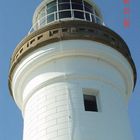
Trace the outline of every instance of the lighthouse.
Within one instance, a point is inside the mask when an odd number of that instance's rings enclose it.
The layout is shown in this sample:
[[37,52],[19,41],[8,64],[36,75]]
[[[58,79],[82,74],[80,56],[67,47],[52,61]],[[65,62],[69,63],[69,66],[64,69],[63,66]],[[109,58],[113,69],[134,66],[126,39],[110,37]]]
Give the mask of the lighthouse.
[[23,140],[133,140],[128,114],[128,100],[135,86],[136,80],[136,69],[128,47],[124,40],[116,33],[107,27],[105,25],[100,10],[92,0],[43,0],[37,8],[33,16],[33,24],[31,29],[27,35],[17,46],[12,55],[9,76],[9,87],[11,95],[22,113],[24,121],[23,136]]

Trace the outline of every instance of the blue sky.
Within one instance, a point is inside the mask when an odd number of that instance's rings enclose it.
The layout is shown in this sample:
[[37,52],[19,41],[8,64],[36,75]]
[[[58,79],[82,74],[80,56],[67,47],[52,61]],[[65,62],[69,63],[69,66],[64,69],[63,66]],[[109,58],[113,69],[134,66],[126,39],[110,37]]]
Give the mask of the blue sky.
[[[10,0],[8,1],[4,0],[0,0],[0,45],[1,43],[0,50],[0,140],[22,140],[22,135],[23,123],[22,116],[19,110],[10,96],[8,88],[8,73],[10,62],[10,57],[15,47],[28,32],[31,26],[33,13],[38,4],[42,1],[40,0]],[[128,45],[137,68],[138,78],[136,86],[134,92],[130,98],[129,103],[129,115],[132,128],[135,140],[140,140],[140,92],[139,94],[140,88],[140,82],[139,78],[140,74],[140,50],[139,46],[140,34],[140,11],[139,7],[140,5],[140,1],[136,0],[132,1],[130,0],[129,4],[124,4],[122,0],[115,0],[117,1],[109,0],[95,0],[101,10],[103,14],[106,25],[112,29],[120,35],[121,35]],[[124,28],[123,23],[124,18],[129,18],[130,22],[130,28]],[[124,15],[123,11],[126,6],[130,9],[130,15]]]

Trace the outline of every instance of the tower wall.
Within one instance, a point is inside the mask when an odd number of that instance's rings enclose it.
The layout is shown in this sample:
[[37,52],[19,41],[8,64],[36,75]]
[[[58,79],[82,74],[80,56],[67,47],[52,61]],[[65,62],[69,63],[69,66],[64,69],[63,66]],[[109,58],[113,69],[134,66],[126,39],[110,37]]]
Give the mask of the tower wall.
[[[33,139],[37,140],[41,139],[42,140],[50,139],[57,140],[85,140],[93,139],[100,140],[104,139],[113,140],[133,140],[127,114],[127,104],[129,96],[132,91],[134,83],[133,82],[133,72],[131,67],[127,60],[117,51],[106,45],[92,41],[86,40],[68,40],[54,43],[47,45],[36,50],[25,57],[22,60],[16,68],[11,86],[13,90],[13,96],[19,107],[22,111],[24,119],[24,140],[29,140]],[[84,100],[83,96],[84,92],[96,95],[97,99],[98,112],[85,111],[84,104]]]

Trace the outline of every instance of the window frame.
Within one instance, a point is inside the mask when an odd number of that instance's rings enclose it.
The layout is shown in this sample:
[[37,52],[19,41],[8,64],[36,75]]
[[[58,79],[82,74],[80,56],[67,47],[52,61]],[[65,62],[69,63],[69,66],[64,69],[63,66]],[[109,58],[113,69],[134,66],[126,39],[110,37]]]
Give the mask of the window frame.
[[[99,91],[95,89],[88,88],[84,88],[82,89],[83,97],[83,103],[84,111],[89,112],[97,112],[95,113],[101,112],[101,104],[100,100]],[[86,110],[84,101],[85,99],[84,100],[84,95],[85,95],[89,96],[87,95],[91,96],[95,96],[96,100],[97,111],[90,111]]]

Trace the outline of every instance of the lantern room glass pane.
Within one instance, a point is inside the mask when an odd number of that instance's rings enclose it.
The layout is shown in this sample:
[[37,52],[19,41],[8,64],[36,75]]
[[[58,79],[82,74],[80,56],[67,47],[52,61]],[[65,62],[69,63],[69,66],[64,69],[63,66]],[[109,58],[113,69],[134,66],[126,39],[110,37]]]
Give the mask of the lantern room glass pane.
[[87,8],[89,7],[84,7],[86,12],[93,13],[93,9]]
[[47,4],[47,9],[52,8],[50,7],[56,6],[56,1],[53,1]]
[[84,5],[85,11],[92,13],[93,13],[93,7],[88,3],[84,1]]
[[96,23],[101,24],[101,20],[97,17],[96,18]]
[[48,9],[47,10],[47,14],[49,14],[53,12],[57,11],[57,7],[55,6],[52,7]]
[[82,0],[71,0],[72,3],[77,3],[82,4]]
[[59,19],[66,18],[70,18],[71,16],[71,11],[62,11],[64,12],[59,12]]
[[83,10],[83,5],[74,3],[72,3],[72,9]]
[[92,5],[91,5],[85,1],[84,2],[84,6],[90,9],[92,9]]
[[79,11],[74,11],[74,16],[75,18],[84,19],[84,13]]
[[58,0],[58,3],[62,3],[69,2],[70,4],[70,0]]
[[95,22],[95,19],[93,15],[91,15],[92,22]]
[[90,14],[88,13],[84,14],[86,15],[86,20],[90,21]]
[[48,15],[47,18],[47,23],[54,21],[54,14],[50,14],[52,15]]
[[70,9],[70,3],[63,3],[65,4],[59,4],[58,6],[60,11],[61,10]]
[[40,25],[41,26],[46,25],[46,18],[42,18],[39,23]]

